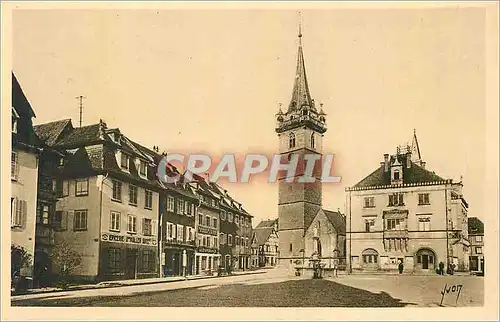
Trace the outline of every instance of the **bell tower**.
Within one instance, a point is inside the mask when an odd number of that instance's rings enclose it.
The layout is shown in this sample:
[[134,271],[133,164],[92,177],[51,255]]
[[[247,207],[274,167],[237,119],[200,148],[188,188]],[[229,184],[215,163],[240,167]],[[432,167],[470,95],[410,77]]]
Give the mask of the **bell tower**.
[[[284,113],[281,107],[276,115],[277,124],[275,130],[279,139],[279,150],[283,164],[292,159],[292,155],[296,155],[299,161],[294,178],[287,178],[287,174],[283,173],[278,176],[279,192],[278,205],[279,227],[279,266],[290,269],[294,267],[296,261],[302,262],[305,248],[305,232],[318,212],[322,207],[322,187],[320,182],[322,157],[322,142],[323,136],[327,129],[326,124],[326,116],[321,105],[318,112],[315,102],[311,97],[307,79],[302,44],[301,26],[299,24],[297,65],[291,99],[287,109]],[[298,178],[304,176],[304,155],[315,155],[321,159],[317,161],[313,171],[314,182],[300,182]]]

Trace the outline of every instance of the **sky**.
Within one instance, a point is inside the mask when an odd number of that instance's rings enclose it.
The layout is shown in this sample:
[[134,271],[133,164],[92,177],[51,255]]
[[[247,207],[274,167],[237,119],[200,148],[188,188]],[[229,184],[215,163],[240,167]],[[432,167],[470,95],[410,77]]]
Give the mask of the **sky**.
[[[110,128],[118,128],[131,139],[149,147],[155,145],[172,154],[178,151],[205,152],[216,157],[226,153],[258,152],[268,154],[277,152],[278,139],[274,129],[278,104],[288,105],[291,97],[297,57],[299,15],[293,10],[15,10],[13,16],[13,69],[36,113],[35,125],[69,117],[77,127],[79,110],[76,96],[84,95],[83,125],[89,125],[103,119]],[[317,103],[323,102],[329,128],[324,137],[323,153],[335,153],[333,173],[342,178],[340,184],[324,184],[323,203],[325,209],[345,208],[345,187],[354,185],[378,167],[385,153],[395,153],[397,145],[410,143],[415,128],[422,155],[428,169],[443,177],[458,180],[463,176],[464,194],[470,205],[469,216],[484,218],[483,189],[485,177],[485,12],[480,8],[416,9],[353,9],[340,8],[329,10],[302,10],[302,40],[307,73],[311,94]],[[231,194],[255,217],[254,226],[261,220],[277,217],[277,184],[253,182],[247,184],[224,184]]]

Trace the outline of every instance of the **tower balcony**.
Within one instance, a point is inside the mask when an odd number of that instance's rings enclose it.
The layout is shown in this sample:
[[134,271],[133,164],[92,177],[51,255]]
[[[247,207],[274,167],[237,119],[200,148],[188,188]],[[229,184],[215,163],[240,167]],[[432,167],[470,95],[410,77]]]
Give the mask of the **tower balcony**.
[[296,117],[283,121],[278,121],[275,129],[277,133],[279,133],[302,126],[307,126],[312,129],[320,133],[325,133],[327,129],[326,123],[319,120],[309,115],[303,115]]

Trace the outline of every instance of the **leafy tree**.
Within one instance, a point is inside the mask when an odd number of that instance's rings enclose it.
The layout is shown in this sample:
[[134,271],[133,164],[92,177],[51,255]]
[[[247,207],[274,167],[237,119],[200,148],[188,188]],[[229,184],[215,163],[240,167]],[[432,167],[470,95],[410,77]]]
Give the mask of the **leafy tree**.
[[15,244],[11,244],[11,271],[12,275],[16,274],[20,274],[20,271],[22,267],[29,267],[31,262],[32,255],[28,253],[28,251],[23,247]]
[[61,240],[56,242],[52,250],[52,256],[51,256],[53,264],[59,268],[60,283],[63,288],[67,287],[69,284],[69,280],[74,270],[80,266],[82,262],[82,255],[79,253],[73,250],[70,243],[66,240]]

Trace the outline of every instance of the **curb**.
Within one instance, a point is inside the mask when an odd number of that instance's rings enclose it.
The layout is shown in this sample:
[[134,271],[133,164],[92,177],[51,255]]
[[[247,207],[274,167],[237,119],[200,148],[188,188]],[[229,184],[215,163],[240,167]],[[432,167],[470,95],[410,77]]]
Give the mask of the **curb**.
[[23,299],[15,297],[22,297],[32,295],[45,294],[66,292],[70,292],[86,290],[97,289],[103,289],[125,287],[132,286],[149,285],[165,283],[180,282],[205,279],[220,278],[251,275],[263,274],[267,272],[257,271],[259,272],[250,272],[246,273],[229,275],[217,276],[212,276],[188,277],[184,279],[168,280],[160,280],[154,281],[126,284],[114,283],[110,281],[110,285],[98,286],[100,284],[86,286],[82,286],[81,288],[76,287],[72,289],[60,289],[41,291],[15,295],[11,295],[11,301],[19,301],[30,300],[23,298]]

